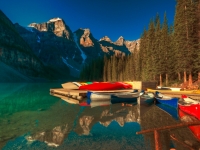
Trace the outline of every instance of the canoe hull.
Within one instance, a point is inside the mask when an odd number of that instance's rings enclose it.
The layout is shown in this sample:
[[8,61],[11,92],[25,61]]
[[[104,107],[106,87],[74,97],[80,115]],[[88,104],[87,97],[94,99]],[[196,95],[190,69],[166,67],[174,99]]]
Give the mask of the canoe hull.
[[[189,128],[197,139],[200,141],[200,125],[197,125],[193,126],[189,126]],[[180,119],[184,121],[184,117],[186,117],[193,121],[197,121],[197,119],[193,117],[192,116],[187,114],[183,111],[180,109],[179,110],[179,117],[182,118]]]
[[156,98],[156,102],[162,104],[170,106],[176,108],[178,107],[178,98],[164,99],[156,97],[154,98]]
[[134,97],[138,97],[139,95],[139,93],[137,92],[127,92],[113,93],[104,93],[92,92],[88,91],[87,94],[87,98],[88,98],[94,101],[97,100],[111,100],[111,96],[113,95],[118,96],[119,95],[123,95],[127,96],[130,95],[134,95]]
[[183,105],[179,104],[179,108],[184,112],[195,117],[199,120],[200,120],[200,104],[195,104],[187,105]]
[[81,90],[112,90],[127,89],[132,89],[132,86],[129,84],[127,84],[119,82],[112,83],[106,82],[100,82],[98,83],[94,83],[86,85],[83,85],[78,88]]
[[167,113],[174,118],[174,119],[179,120],[178,111],[178,109],[173,107],[171,107],[167,105],[164,105],[159,103],[155,105]]

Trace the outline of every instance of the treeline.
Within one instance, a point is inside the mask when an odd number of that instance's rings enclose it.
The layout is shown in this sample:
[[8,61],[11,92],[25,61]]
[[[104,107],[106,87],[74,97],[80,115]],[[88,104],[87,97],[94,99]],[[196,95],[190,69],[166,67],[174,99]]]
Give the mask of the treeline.
[[[168,25],[167,16],[165,12],[164,16],[163,23],[159,22],[161,21],[158,13],[155,18],[151,20],[149,24],[148,29],[144,29],[144,31],[140,39],[139,46],[139,51],[135,48],[132,54],[128,56],[120,57],[120,58],[114,56],[101,58],[101,64],[98,65],[100,70],[94,67],[95,61],[83,69],[82,74],[87,70],[87,72],[94,72],[89,74],[89,76],[84,76],[86,80],[117,81],[141,80],[144,81],[159,81],[160,86],[164,85],[168,86],[171,81],[181,82],[185,82],[189,81],[190,86],[193,82],[194,78],[200,80],[200,0],[177,0],[177,3],[175,12],[174,25]],[[95,77],[97,73],[101,73],[96,79]]]
[[97,57],[99,58],[93,60],[88,64],[85,65],[82,70],[80,74],[80,80],[83,81],[103,81],[103,73],[104,59],[100,57]]
[[150,21],[148,28],[148,30],[144,30],[140,43],[140,49],[139,53],[140,57],[141,75],[141,80],[159,80],[160,85],[163,85],[163,81],[165,81],[165,85],[169,85],[169,81],[176,80],[181,82],[185,82],[189,81],[189,85],[191,85],[193,81],[193,77],[197,78],[197,74],[200,70],[200,61],[199,57],[200,52],[199,41],[200,40],[199,33],[200,30],[199,25],[200,20],[199,11],[199,0],[177,0],[174,22],[174,26],[168,26],[167,17],[165,12],[164,19],[162,26],[160,23],[159,15],[157,15],[155,19]]

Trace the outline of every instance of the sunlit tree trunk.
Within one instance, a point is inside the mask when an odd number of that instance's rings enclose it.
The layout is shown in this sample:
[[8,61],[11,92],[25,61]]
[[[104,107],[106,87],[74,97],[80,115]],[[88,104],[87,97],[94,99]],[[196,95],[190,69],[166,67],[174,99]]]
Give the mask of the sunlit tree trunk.
[[192,80],[192,74],[190,70],[189,76],[188,83],[189,81],[189,86],[191,86],[193,81]]
[[168,86],[168,74],[166,74],[166,86]]
[[200,72],[198,72],[198,82],[200,82]]
[[179,71],[178,73],[178,79],[180,82],[181,79],[181,75]]
[[188,81],[187,80],[186,71],[184,69],[184,83]]
[[160,73],[160,86],[162,86],[162,75]]

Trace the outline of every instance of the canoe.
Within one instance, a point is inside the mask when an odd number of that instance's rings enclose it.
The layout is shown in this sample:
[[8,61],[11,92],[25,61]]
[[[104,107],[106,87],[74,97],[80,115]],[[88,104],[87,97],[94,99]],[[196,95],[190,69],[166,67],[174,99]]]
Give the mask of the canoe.
[[200,90],[179,90],[181,91],[177,90],[172,90],[169,88],[170,89],[165,88],[167,89],[155,89],[147,88],[146,91],[151,92],[156,92],[156,91],[164,93],[170,93],[174,94],[172,93],[181,94],[200,94]]
[[80,89],[78,88],[82,85],[80,83],[76,82],[69,82],[61,84],[64,89],[72,90],[76,89]]
[[136,96],[132,94],[133,95],[111,95],[111,100],[110,100],[112,104],[119,103],[137,103],[138,96]]
[[178,101],[179,99],[175,97],[172,97],[164,95],[157,91],[155,93],[155,98],[157,103],[159,103],[170,106],[176,108],[178,107]]
[[94,83],[86,85],[82,85],[78,88],[81,90],[112,90],[127,89],[132,89],[132,85],[126,83],[118,82],[111,83],[109,82],[94,82]]
[[159,103],[155,105],[157,106],[157,107],[161,109],[165,112],[169,114],[171,116],[176,120],[179,120],[178,111],[178,109],[173,107],[171,107],[167,105],[164,105]]
[[180,104],[180,102],[178,106],[179,108],[180,109],[184,112],[195,117],[200,120],[200,104]]
[[181,95],[182,100],[183,98],[184,103],[191,104],[196,104],[200,103],[200,102],[191,98],[190,98],[186,95]]
[[142,94],[141,97],[141,103],[143,100],[145,104],[150,105],[154,103],[155,99],[154,94],[152,93],[147,93],[149,92]]
[[183,101],[180,101],[179,104],[179,108],[186,113],[191,115],[199,119],[200,121],[200,102],[191,98],[190,98],[186,95],[181,95],[181,97]]
[[131,92],[123,92],[115,93],[117,92],[113,93],[107,93],[103,92],[105,93],[101,92],[94,92],[88,91],[87,94],[87,98],[88,98],[92,100],[109,100],[111,99],[111,95],[134,95],[135,97],[139,96],[142,92],[138,92],[138,90],[134,90]]
[[[185,113],[185,112],[180,109],[179,110],[178,113],[179,111],[179,115],[180,119],[184,122],[188,122],[197,121],[199,120],[194,117],[190,115]],[[193,126],[189,126],[189,128],[197,139],[200,141],[200,125],[197,125]]]

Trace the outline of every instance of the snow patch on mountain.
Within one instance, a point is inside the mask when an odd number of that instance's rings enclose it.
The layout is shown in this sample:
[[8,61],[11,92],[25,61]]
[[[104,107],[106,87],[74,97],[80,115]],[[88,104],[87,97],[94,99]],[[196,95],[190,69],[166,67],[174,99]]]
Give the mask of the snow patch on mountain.
[[35,32],[33,30],[33,27],[25,27],[25,29],[31,32]]
[[41,37],[37,36],[38,39],[37,40],[38,43],[40,43],[40,38]]
[[68,58],[66,56],[66,59],[62,57],[63,64],[64,62],[67,66],[72,68],[76,70],[77,71],[81,71],[77,69],[70,65],[67,61]]
[[87,57],[83,51],[79,46],[79,45],[77,41],[77,37],[76,33],[73,33],[74,40],[78,49],[80,50],[82,58],[83,58],[82,64],[85,63],[85,60]]
[[34,25],[38,24],[36,23],[30,23],[32,24],[28,25],[28,27],[36,27]]
[[52,19],[51,19],[46,23],[55,22],[59,20],[63,20],[60,18],[54,18]]

